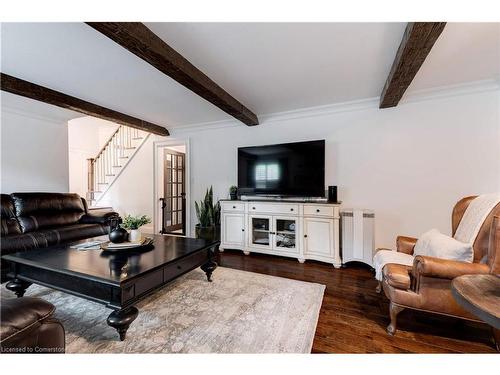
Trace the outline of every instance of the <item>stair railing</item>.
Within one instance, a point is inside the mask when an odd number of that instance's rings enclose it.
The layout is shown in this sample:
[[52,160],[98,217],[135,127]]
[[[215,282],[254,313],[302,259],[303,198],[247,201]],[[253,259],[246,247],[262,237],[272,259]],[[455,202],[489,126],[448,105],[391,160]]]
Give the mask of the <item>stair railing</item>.
[[87,199],[91,204],[95,199],[95,193],[101,193],[109,182],[109,178],[114,177],[116,169],[122,167],[123,161],[128,158],[125,151],[129,149],[134,149],[132,141],[142,139],[137,129],[120,125],[103,146],[98,153],[96,157],[87,159],[88,163],[88,185]]

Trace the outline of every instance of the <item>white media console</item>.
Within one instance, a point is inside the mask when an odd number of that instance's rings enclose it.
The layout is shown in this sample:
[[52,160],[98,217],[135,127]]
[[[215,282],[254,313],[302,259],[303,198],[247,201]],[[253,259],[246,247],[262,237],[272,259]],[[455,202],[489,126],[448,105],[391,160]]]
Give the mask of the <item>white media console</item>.
[[297,258],[301,263],[308,259],[331,263],[335,268],[339,268],[342,263],[339,246],[339,234],[340,204],[279,201],[264,201],[258,200],[232,201],[226,200],[221,202],[221,241],[220,250],[229,249],[240,249],[247,255],[252,252],[283,256]]

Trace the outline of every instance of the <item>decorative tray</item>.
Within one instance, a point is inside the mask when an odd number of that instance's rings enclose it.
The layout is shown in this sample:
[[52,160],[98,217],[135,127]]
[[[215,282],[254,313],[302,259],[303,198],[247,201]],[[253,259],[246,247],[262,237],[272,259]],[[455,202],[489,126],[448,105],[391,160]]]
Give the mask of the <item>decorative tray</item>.
[[116,244],[111,242],[106,242],[101,244],[101,249],[104,251],[113,252],[117,252],[129,250],[136,250],[144,248],[149,246],[153,244],[153,238],[149,237],[145,237],[139,242],[125,242]]

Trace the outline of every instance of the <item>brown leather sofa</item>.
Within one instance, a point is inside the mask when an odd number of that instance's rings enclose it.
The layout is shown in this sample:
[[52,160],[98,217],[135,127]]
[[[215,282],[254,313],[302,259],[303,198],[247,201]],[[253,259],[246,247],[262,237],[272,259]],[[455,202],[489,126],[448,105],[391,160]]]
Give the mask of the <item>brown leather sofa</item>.
[[[118,214],[110,210],[89,210],[86,201],[77,194],[65,193],[14,193],[9,195],[2,193],[0,197],[1,215],[1,234],[0,241],[1,255],[38,248],[40,248],[102,235],[109,233],[110,221],[119,218]],[[1,278],[2,282],[6,280],[7,265],[2,260],[1,269]]]
[[[495,244],[492,234],[499,228],[492,228],[493,224],[499,226],[500,220],[494,220],[494,216],[500,216],[500,204],[498,204],[486,218],[473,245],[474,253],[474,259],[472,263],[468,263],[425,256],[416,256],[411,267],[397,264],[386,264],[382,270],[383,276],[382,286],[385,294],[390,301],[390,317],[391,321],[387,328],[387,332],[392,335],[397,331],[397,316],[403,309],[407,308],[477,321],[478,319],[458,305],[454,299],[450,288],[452,279],[461,275],[470,274],[500,274],[500,251]],[[452,230],[454,234],[469,204],[476,196],[471,196],[462,199],[455,205],[452,215]],[[409,237],[399,236],[397,240],[397,251],[412,255],[417,239]]]
[[0,347],[0,353],[65,353],[65,333],[64,328],[60,322],[52,317],[55,307],[50,303],[38,298],[26,297],[7,299],[2,297],[1,304]]

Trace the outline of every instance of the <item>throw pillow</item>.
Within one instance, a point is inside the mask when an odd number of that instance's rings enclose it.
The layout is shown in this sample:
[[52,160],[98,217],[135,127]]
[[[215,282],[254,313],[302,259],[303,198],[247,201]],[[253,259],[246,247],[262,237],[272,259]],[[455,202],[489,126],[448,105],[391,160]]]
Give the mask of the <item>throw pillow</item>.
[[473,262],[473,251],[472,244],[461,242],[449,236],[442,234],[437,229],[433,229],[420,236],[416,243],[413,256],[421,255],[466,262]]

